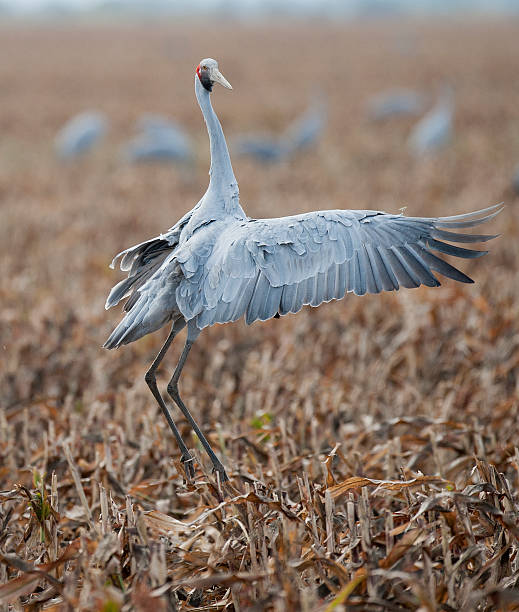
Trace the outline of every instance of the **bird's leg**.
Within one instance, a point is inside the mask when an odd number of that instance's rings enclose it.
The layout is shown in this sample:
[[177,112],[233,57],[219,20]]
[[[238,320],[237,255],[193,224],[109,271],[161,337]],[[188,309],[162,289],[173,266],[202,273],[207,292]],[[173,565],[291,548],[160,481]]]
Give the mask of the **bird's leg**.
[[184,348],[174,373],[167,387],[167,391],[184,415],[195,432],[212,462],[214,470],[218,472],[220,476],[221,482],[227,481],[228,477],[223,465],[214,452],[209,443],[180,397],[178,389],[178,382],[190,350],[193,344],[200,332],[193,324],[188,324],[188,334]]
[[166,340],[145,376],[146,382],[159,405],[178,443],[181,453],[181,460],[188,478],[193,478],[195,473],[193,463],[193,459],[177,428],[165,403],[159,391],[157,386],[155,373],[176,335],[182,330],[185,325],[185,320],[179,320],[174,323],[170,332]]

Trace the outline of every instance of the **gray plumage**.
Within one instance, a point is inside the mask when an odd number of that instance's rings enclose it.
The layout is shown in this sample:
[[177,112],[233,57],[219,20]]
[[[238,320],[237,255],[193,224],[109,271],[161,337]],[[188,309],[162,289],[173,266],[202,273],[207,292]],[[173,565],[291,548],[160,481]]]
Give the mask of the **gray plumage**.
[[184,129],[175,122],[159,115],[148,114],[142,116],[137,123],[137,135],[123,147],[123,157],[127,160],[133,162],[168,161],[179,162],[188,162],[193,160],[193,145],[191,139]]
[[84,112],[70,119],[61,129],[58,133],[55,139],[55,148],[58,155],[61,159],[72,159],[83,155],[90,151],[95,145],[99,143],[106,133],[108,122],[103,113],[93,112]]
[[452,137],[452,127],[454,111],[454,105],[452,93],[450,88],[446,88],[440,97],[435,107],[420,120],[414,127],[409,138],[408,145],[412,153],[417,156],[433,153],[446,146],[450,141]]
[[129,343],[172,322],[171,332],[146,376],[146,380],[166,417],[181,449],[183,462],[191,466],[192,459],[157,388],[155,372],[176,334],[187,325],[188,333],[183,353],[167,390],[199,437],[215,468],[225,481],[225,470],[179,396],[177,384],[191,346],[203,329],[213,324],[235,321],[243,317],[247,323],[297,312],[305,305],[315,306],[352,293],[359,295],[397,290],[401,287],[436,286],[440,284],[434,272],[466,284],[474,281],[435,253],[451,255],[462,258],[476,258],[486,253],[449,244],[483,242],[495,237],[491,235],[473,235],[456,231],[474,227],[494,217],[502,208],[498,205],[476,212],[448,217],[412,217],[369,210],[326,210],[273,219],[250,219],[240,205],[238,188],[220,123],[211,105],[210,96],[214,82],[231,88],[219,71],[215,60],[207,59],[200,63],[195,76],[195,92],[206,122],[210,140],[211,162],[209,187],[197,205],[165,233],[122,251],[112,260],[112,268],[118,263],[128,276],[113,288],[107,299],[106,308],[114,306],[127,297],[126,314],[103,346],[113,348]]
[[369,98],[367,105],[367,111],[369,119],[373,121],[381,121],[392,117],[416,115],[422,112],[424,105],[424,96],[417,92],[409,89],[392,89],[378,94]]

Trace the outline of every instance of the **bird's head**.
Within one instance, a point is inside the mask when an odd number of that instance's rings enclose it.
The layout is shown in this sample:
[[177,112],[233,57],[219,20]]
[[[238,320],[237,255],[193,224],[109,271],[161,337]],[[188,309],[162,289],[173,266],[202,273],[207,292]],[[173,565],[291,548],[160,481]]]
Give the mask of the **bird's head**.
[[196,69],[196,73],[202,85],[207,91],[211,92],[214,83],[218,83],[227,88],[232,90],[232,87],[219,70],[217,61],[210,58],[202,60]]

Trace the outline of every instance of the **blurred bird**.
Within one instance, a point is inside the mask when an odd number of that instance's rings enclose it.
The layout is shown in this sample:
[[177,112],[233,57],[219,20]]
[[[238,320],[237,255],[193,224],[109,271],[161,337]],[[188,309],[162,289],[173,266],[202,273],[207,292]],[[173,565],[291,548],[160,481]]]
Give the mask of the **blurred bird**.
[[414,127],[409,138],[408,144],[412,153],[419,156],[435,152],[447,145],[450,141],[452,136],[452,126],[454,110],[454,105],[453,96],[451,88],[445,88],[434,108],[421,119]]
[[58,156],[62,159],[72,159],[84,155],[100,142],[106,133],[108,122],[104,115],[98,112],[85,112],[75,116],[66,123],[58,133],[55,140],[55,146]]
[[515,173],[512,180],[512,187],[515,193],[515,194],[519,196],[519,166],[515,169]]
[[156,371],[177,334],[187,325],[187,337],[183,351],[167,390],[197,435],[222,481],[228,480],[226,471],[180,397],[178,382],[191,347],[203,329],[214,324],[235,321],[244,317],[247,324],[297,312],[305,305],[317,306],[321,303],[343,298],[348,291],[359,295],[397,290],[401,287],[440,286],[434,272],[464,283],[474,281],[432,251],[464,258],[476,258],[487,252],[457,247],[448,242],[469,243],[487,241],[495,236],[460,233],[454,231],[479,225],[498,214],[501,205],[461,215],[435,218],[411,217],[372,210],[326,210],[272,219],[250,219],[240,205],[239,191],[221,125],[212,107],[210,97],[215,83],[231,89],[214,59],[203,59],[195,71],[195,91],[209,134],[211,161],[209,187],[197,205],[165,233],[122,251],[114,259],[129,276],[111,289],[105,308],[110,308],[129,295],[125,308],[126,314],[103,346],[110,349],[132,342],[170,323],[171,331],[145,377],[178,442],[187,475],[193,476],[192,458],[157,387]]
[[423,110],[424,104],[424,97],[418,92],[408,89],[393,89],[373,96],[369,99],[367,104],[368,116],[372,121],[381,121],[392,117],[399,116],[417,115]]
[[284,135],[285,145],[289,155],[308,149],[316,143],[324,130],[327,122],[327,110],[325,100],[319,97],[308,109],[289,126]]
[[283,160],[287,155],[287,150],[282,142],[264,134],[250,134],[236,137],[233,144],[233,151],[239,156],[249,156],[254,158],[258,161],[266,163],[274,163]]
[[179,134],[186,137],[186,140],[189,141],[189,138],[181,126],[175,121],[161,115],[150,113],[145,113],[139,117],[136,123],[136,127],[138,132],[148,133],[153,135],[155,134],[168,133]]
[[175,122],[158,115],[147,114],[142,116],[137,123],[138,135],[123,148],[123,157],[132,162],[147,161],[158,161],[191,162],[194,158],[192,141],[183,128]]
[[237,155],[248,155],[262,162],[278,162],[291,157],[298,153],[308,149],[317,142],[326,125],[327,119],[326,103],[320,98],[299,117],[291,123],[287,129],[277,138],[267,135],[254,134],[242,135],[235,140],[233,149]]

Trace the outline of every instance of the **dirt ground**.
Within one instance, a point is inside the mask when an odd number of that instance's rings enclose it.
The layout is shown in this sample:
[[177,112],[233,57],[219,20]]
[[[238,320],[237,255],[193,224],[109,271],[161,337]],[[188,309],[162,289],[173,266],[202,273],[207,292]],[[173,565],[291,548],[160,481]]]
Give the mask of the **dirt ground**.
[[[196,22],[150,25],[5,25],[0,30],[0,603],[5,609],[162,610],[519,610],[519,495],[519,383],[519,225],[511,179],[519,159],[519,22],[279,24],[208,23],[202,18]],[[264,167],[248,159],[232,158],[244,208],[253,217],[277,216],[321,208],[406,209],[406,215],[444,216],[479,209],[504,200],[508,207],[482,232],[501,233],[485,258],[458,263],[477,282],[465,286],[446,279],[439,289],[423,288],[342,300],[247,328],[243,322],[206,329],[193,349],[181,380],[182,395],[228,468],[231,486],[221,489],[197,440],[177,413],[179,427],[197,457],[196,479],[186,482],[175,443],[145,383],[144,374],[167,333],[165,329],[113,353],[99,348],[120,318],[120,310],[104,311],[107,292],[123,275],[107,268],[115,252],[166,230],[199,200],[207,185],[208,147],[206,131],[193,94],[193,72],[200,58],[215,57],[235,90],[216,89],[212,100],[229,141],[243,131],[281,131],[321,91],[329,104],[329,124],[317,148],[285,163]],[[453,86],[456,105],[453,143],[433,157],[415,160],[405,142],[416,118],[396,118],[378,124],[367,120],[368,97],[393,86],[422,90],[431,107],[445,82]],[[126,164],[118,154],[142,112],[164,113],[181,122],[196,142],[195,167]],[[112,123],[105,142],[85,158],[65,165],[56,159],[52,145],[55,132],[71,116],[87,108],[105,112]],[[160,374],[161,387],[169,380],[182,344],[182,338],[167,356]]]

